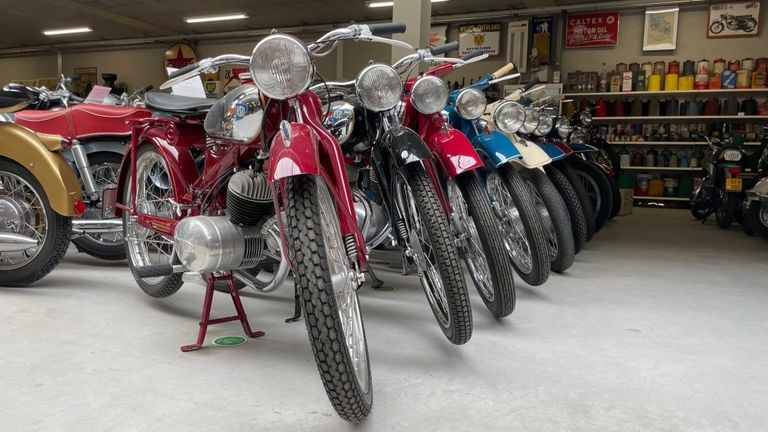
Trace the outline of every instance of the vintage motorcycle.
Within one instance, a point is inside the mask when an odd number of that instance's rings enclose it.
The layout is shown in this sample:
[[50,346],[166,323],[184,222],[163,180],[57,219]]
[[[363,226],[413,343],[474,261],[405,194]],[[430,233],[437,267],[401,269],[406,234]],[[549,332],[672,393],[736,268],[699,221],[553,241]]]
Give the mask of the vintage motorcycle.
[[[212,71],[225,64],[248,65],[255,85],[242,85],[215,102],[148,92],[145,105],[166,115],[134,121],[131,144],[123,162],[118,187],[118,209],[123,218],[129,265],[138,284],[149,296],[166,297],[180,289],[183,274],[207,277],[206,305],[210,306],[214,282],[225,282],[235,299],[234,279],[265,292],[281,286],[291,267],[313,352],[328,397],[337,413],[347,421],[358,422],[367,416],[372,407],[372,384],[365,332],[356,293],[367,266],[367,248],[356,218],[356,207],[338,142],[322,123],[323,112],[319,98],[308,89],[315,75],[314,57],[324,55],[344,40],[363,40],[398,44],[375,35],[405,31],[401,24],[352,25],[336,29],[308,45],[291,36],[277,33],[267,36],[256,45],[251,56],[226,55],[205,59],[176,71],[161,88],[167,88],[203,72]],[[278,265],[268,282],[260,278],[263,268]],[[192,149],[205,153],[200,171],[196,165]],[[198,343],[182,349],[199,349],[202,342],[199,334]]]
[[727,28],[729,31],[738,31],[740,30],[749,33],[753,32],[757,27],[757,20],[751,15],[741,15],[721,14],[719,19],[711,23],[709,28],[711,33],[718,34]]
[[[70,240],[72,220],[85,212],[80,186],[74,173],[61,153],[71,144],[60,136],[36,133],[24,127],[8,122],[0,122],[0,286],[21,286],[31,284],[48,274],[60,261],[66,252]],[[18,99],[15,94],[0,93],[0,115],[15,112],[26,107],[29,101]]]
[[122,235],[122,222],[117,218],[103,219],[103,213],[112,213],[112,209],[103,209],[103,194],[116,186],[118,172],[131,131],[129,120],[150,117],[150,111],[141,107],[140,96],[152,86],[141,88],[129,96],[115,97],[113,105],[86,103],[67,89],[71,79],[62,77],[59,85],[55,91],[16,84],[6,85],[6,91],[32,98],[31,108],[9,116],[9,120],[38,132],[60,135],[69,139],[73,145],[62,154],[67,158],[80,179],[87,210],[82,218],[73,220],[73,243],[78,250],[98,258],[108,260],[120,260],[126,258]]
[[744,219],[749,228],[756,232],[768,240],[768,177],[764,177],[756,183],[754,187],[746,191],[744,202]]

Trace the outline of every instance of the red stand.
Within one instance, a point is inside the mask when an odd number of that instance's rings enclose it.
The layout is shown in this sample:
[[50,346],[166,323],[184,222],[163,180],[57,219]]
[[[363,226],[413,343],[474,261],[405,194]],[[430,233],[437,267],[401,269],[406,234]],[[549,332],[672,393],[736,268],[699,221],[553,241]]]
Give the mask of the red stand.
[[[251,338],[264,336],[266,332],[260,331],[252,331],[249,324],[238,292],[234,284],[231,272],[223,276],[216,276],[212,274],[207,274],[207,283],[202,313],[197,340],[196,344],[182,346],[181,351],[186,352],[200,349],[203,345],[208,326],[238,320],[240,321],[246,335]],[[237,315],[221,318],[211,319],[210,316],[214,291],[214,286],[217,281],[226,281],[232,301],[234,305]]]

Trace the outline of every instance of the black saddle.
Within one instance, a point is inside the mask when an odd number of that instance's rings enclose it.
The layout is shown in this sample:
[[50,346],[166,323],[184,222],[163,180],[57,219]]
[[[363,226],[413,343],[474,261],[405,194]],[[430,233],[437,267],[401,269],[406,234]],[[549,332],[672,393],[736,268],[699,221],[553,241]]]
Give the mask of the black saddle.
[[172,114],[183,115],[193,115],[205,113],[216,101],[215,99],[199,98],[179,96],[158,92],[150,92],[145,94],[145,103],[146,107],[155,110]]

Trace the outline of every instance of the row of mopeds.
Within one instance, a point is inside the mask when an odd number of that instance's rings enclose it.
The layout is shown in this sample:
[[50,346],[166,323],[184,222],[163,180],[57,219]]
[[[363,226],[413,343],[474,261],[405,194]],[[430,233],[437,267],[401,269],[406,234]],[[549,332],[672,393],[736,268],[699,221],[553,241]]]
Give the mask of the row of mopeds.
[[[258,336],[247,325],[237,291],[245,287],[268,293],[281,287],[293,276],[297,314],[302,313],[322,382],[334,409],[345,421],[361,422],[372,409],[373,386],[364,326],[357,293],[367,277],[376,285],[378,279],[368,260],[372,249],[397,247],[402,252],[403,270],[418,277],[440,329],[453,344],[464,344],[473,336],[472,311],[461,260],[487,309],[496,317],[509,316],[515,307],[515,274],[530,285],[544,285],[552,271],[564,273],[597,230],[618,213],[619,202],[611,165],[590,127],[591,115],[586,111],[560,117],[558,101],[536,98],[539,89],[534,82],[489,105],[482,90],[498,81],[518,76],[510,64],[463,89],[450,92],[441,77],[468,63],[480,61],[486,56],[438,57],[457,48],[457,44],[420,50],[382,36],[405,31],[405,25],[394,23],[340,27],[307,44],[287,34],[274,33],[259,41],[250,56],[226,55],[205,59],[172,73],[161,90],[225,65],[248,65],[250,74],[240,76],[242,85],[216,101],[149,92],[129,107],[81,103],[55,110],[19,111],[39,102],[40,92],[7,87],[0,96],[0,108],[10,121],[0,123],[0,284],[27,285],[44,276],[61,260],[73,233],[102,241],[118,222],[122,230],[105,245],[120,244],[137,284],[150,296],[163,299],[177,292],[186,280],[206,283],[205,311],[215,288],[229,292],[249,336]],[[371,63],[351,82],[327,82],[317,76],[313,61],[348,40],[384,43],[414,51],[392,65]],[[98,152],[83,148],[105,142],[124,143],[124,155],[110,180],[93,180]],[[197,343],[181,349],[200,349],[204,330]],[[416,73],[425,62],[432,69]]]

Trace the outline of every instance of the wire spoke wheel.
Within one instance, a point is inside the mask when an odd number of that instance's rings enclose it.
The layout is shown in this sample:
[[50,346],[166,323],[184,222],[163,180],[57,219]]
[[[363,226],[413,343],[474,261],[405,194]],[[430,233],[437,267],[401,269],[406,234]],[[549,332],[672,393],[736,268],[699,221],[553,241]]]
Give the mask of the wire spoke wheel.
[[526,183],[533,198],[536,209],[540,217],[547,236],[547,247],[549,252],[549,256],[551,260],[555,259],[559,253],[557,235],[552,218],[541,195],[535,186],[530,181],[526,180]]
[[532,256],[531,247],[527,237],[521,215],[510,193],[497,172],[493,172],[488,174],[486,181],[488,193],[501,215],[503,234],[505,237],[505,246],[517,268],[524,272],[530,272],[532,268]]
[[0,231],[24,235],[37,240],[37,246],[26,249],[22,251],[17,251],[0,253],[0,270],[6,271],[20,268],[28,264],[38,256],[41,250],[39,246],[46,242],[48,231],[48,214],[41,197],[37,190],[28,182],[17,174],[5,171],[0,171]]
[[[88,233],[72,240],[79,250],[97,258],[112,260],[125,259],[124,240],[124,234],[121,230],[116,232]],[[117,187],[119,172],[122,160],[122,155],[114,153],[97,153],[89,156],[91,163],[91,172],[97,193],[101,198],[105,189]],[[89,220],[102,220],[103,202],[98,205],[88,205],[82,219]]]

